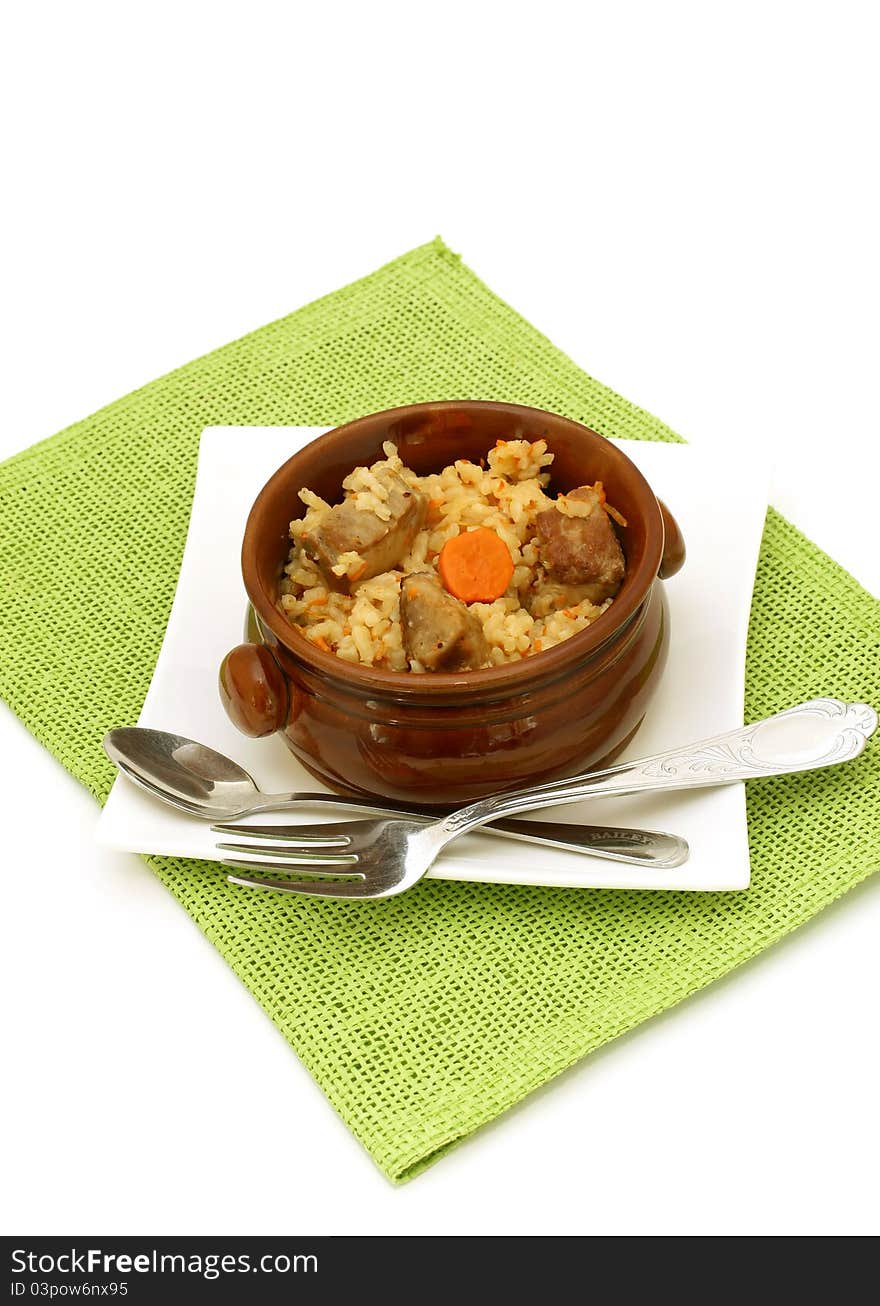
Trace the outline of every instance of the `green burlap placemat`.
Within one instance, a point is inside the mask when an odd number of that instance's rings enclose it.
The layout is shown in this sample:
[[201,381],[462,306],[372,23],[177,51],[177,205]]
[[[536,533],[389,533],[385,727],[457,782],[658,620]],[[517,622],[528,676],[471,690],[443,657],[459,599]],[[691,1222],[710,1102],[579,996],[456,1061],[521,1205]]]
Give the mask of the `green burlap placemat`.
[[[873,743],[859,761],[838,772],[755,782],[747,790],[753,886],[746,893],[717,895],[564,890],[427,882],[398,899],[366,906],[311,902],[232,889],[212,865],[162,858],[150,863],[272,1018],[380,1167],[395,1181],[410,1178],[454,1144],[587,1053],[745,961],[814,914],[880,865],[880,749]],[[366,278],[165,376],[0,466],[3,602],[1,693],[27,726],[101,802],[115,775],[100,745],[107,728],[135,721],[148,686],[171,604],[187,527],[200,430],[210,424],[333,424],[388,406],[439,398],[506,400],[557,410],[612,437],[676,439],[667,427],[587,376],[482,284],[439,240],[416,249]],[[880,605],[843,570],[771,510],[759,562],[749,638],[746,713],[750,719],[826,692],[880,704]]]

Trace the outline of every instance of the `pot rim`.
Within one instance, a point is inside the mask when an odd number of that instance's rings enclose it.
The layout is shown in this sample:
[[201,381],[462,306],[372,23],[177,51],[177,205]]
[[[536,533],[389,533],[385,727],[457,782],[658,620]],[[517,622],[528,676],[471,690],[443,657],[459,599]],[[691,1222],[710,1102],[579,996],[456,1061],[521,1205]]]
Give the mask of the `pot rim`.
[[[664,526],[656,496],[641,472],[615,442],[577,421],[532,406],[475,400],[444,400],[400,406],[363,416],[325,432],[289,458],[266,482],[249,512],[240,555],[244,585],[262,630],[267,628],[295,661],[321,676],[335,679],[360,692],[419,698],[444,699],[505,694],[528,689],[591,657],[628,627],[657,579],[664,547]],[[408,671],[393,671],[347,662],[331,652],[324,652],[301,635],[276,607],[276,599],[263,587],[257,569],[255,544],[264,502],[271,497],[279,483],[288,480],[290,465],[318,446],[343,446],[350,435],[368,421],[387,418],[389,423],[402,417],[465,411],[493,410],[509,414],[513,418],[535,415],[563,423],[591,439],[604,440],[631,479],[639,509],[644,513],[646,546],[642,558],[633,570],[628,567],[624,582],[610,607],[587,628],[547,650],[501,666],[460,673],[435,672],[419,677]]]

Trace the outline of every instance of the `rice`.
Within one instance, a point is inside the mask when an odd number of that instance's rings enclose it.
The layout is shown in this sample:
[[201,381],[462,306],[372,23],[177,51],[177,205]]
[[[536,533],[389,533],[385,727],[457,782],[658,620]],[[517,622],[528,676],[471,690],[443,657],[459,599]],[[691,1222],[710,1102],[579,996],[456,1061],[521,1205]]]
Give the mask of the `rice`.
[[[560,607],[541,562],[535,535],[537,515],[558,501],[545,495],[553,459],[545,441],[501,440],[480,465],[461,459],[437,473],[421,477],[404,465],[391,441],[382,446],[386,459],[354,469],[343,482],[346,501],[387,521],[392,516],[388,501],[394,485],[419,491],[428,502],[427,519],[396,568],[359,582],[358,573],[367,569],[364,559],[354,551],[340,554],[332,571],[349,582],[351,593],[343,594],[328,587],[319,567],[305,552],[304,541],[331,511],[331,505],[306,488],[298,493],[307,512],[290,523],[291,550],[282,581],[279,607],[296,629],[313,643],[349,662],[399,671],[425,672],[419,661],[407,656],[400,614],[401,583],[406,575],[437,569],[437,559],[446,541],[477,526],[492,529],[509,548],[515,568],[507,592],[493,602],[468,605],[481,622],[489,651],[487,666],[507,664],[550,648],[589,626],[613,600],[597,605],[585,600],[569,607]],[[574,500],[564,505],[571,515],[584,516],[592,509]]]

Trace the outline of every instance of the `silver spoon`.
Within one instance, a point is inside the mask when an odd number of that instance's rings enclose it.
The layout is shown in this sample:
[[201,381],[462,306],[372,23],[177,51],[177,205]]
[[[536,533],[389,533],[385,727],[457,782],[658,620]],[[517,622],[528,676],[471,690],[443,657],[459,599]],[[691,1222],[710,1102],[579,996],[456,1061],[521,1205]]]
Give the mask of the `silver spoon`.
[[[250,774],[231,759],[202,744],[174,734],[141,727],[121,727],[109,731],[102,742],[109,757],[125,776],[160,800],[200,819],[228,823],[257,813],[304,806],[361,811],[377,815],[406,815],[435,820],[437,815],[390,801],[356,800],[334,794],[310,792],[267,794],[260,790]],[[656,869],[671,869],[685,862],[690,852],[686,841],[677,836],[660,832],[590,825],[577,826],[538,821],[501,820],[485,827],[486,833]]]

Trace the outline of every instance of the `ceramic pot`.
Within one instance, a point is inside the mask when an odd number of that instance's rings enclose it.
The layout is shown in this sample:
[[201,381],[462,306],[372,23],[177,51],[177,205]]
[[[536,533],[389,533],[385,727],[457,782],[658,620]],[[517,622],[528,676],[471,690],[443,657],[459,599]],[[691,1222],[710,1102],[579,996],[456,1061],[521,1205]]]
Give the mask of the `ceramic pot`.
[[[285,463],[266,484],[250,512],[243,543],[242,570],[251,608],[246,642],[227,654],[220,671],[220,693],[230,718],[245,734],[262,737],[280,730],[288,747],[311,773],[338,793],[387,797],[441,809],[496,792],[547,781],[607,763],[635,733],[661,677],[670,636],[663,580],[681,568],[686,550],[674,519],[618,445],[574,421],[543,411],[510,404],[452,401],[413,405],[363,417],[319,437]],[[353,664],[319,649],[294,630],[277,606],[282,569],[289,553],[289,520],[305,511],[297,491],[307,486],[332,503],[341,497],[341,483],[353,467],[383,458],[382,441],[393,440],[406,464],[420,474],[436,471],[460,457],[478,461],[500,439],[546,439],[554,457],[551,488],[560,492],[601,479],[609,499],[628,521],[619,533],[627,564],[625,581],[609,609],[588,628],[544,652],[499,667],[455,674],[394,672]]]

